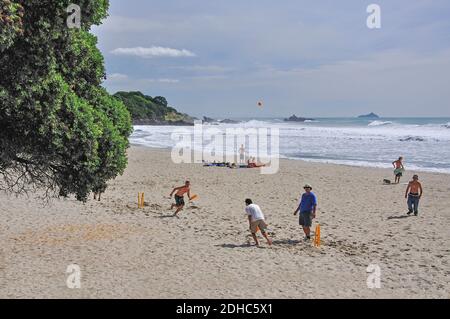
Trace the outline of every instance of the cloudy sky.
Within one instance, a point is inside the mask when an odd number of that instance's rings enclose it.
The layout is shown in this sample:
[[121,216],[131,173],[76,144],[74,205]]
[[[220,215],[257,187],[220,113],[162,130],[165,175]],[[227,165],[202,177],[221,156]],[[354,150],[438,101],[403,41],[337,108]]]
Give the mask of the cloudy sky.
[[[151,96],[163,95],[179,110],[195,116],[238,117],[282,117],[294,114],[313,117],[340,116],[353,116],[374,111],[383,116],[450,116],[450,2],[446,0],[382,0],[372,1],[352,0],[346,1],[324,0],[315,1],[289,0],[111,0],[110,16],[102,26],[93,28],[99,39],[99,47],[105,55],[108,79],[104,84],[111,93],[121,90],[139,90]],[[370,3],[377,3],[381,8],[381,29],[369,29],[366,22],[369,15],[366,10]],[[262,109],[257,107],[258,100],[265,102]]]

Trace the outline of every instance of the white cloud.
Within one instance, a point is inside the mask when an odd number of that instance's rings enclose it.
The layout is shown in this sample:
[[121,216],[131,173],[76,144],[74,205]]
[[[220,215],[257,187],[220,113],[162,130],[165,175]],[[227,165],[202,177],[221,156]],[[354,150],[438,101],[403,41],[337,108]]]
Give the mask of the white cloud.
[[128,76],[124,74],[118,73],[114,73],[107,76],[107,80],[112,81],[124,81],[128,79]]
[[227,67],[216,65],[195,65],[191,66],[185,66],[173,67],[173,69],[177,69],[194,72],[215,73],[224,73],[231,72],[236,70],[236,68],[231,67]]
[[158,79],[157,82],[162,83],[164,83],[173,84],[181,82],[177,79]]
[[133,85],[139,87],[142,85],[148,85],[149,83],[156,84],[176,84],[182,82],[178,79],[170,78],[134,78],[124,75],[119,74],[115,75],[109,75],[106,82],[111,85],[128,86],[133,87]]
[[165,57],[171,57],[175,58],[182,57],[196,57],[195,53],[185,49],[180,50],[178,49],[169,48],[154,46],[148,48],[141,47],[127,48],[120,48],[114,49],[111,53],[115,55],[128,56],[135,56],[144,58]]
[[140,81],[148,83],[158,83],[171,84],[175,84],[180,82],[181,81],[177,79],[163,78],[157,78],[159,79],[151,78],[146,78],[144,79],[138,79],[138,81]]

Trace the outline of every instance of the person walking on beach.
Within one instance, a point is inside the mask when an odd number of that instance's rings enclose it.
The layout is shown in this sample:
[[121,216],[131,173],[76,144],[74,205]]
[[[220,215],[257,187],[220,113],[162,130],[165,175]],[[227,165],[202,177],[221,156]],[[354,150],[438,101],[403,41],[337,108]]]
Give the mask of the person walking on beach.
[[177,187],[173,189],[170,195],[171,198],[174,193],[175,193],[175,204],[171,204],[171,211],[175,206],[177,209],[174,214],[174,216],[178,216],[176,215],[183,209],[185,205],[184,198],[184,194],[188,193],[187,194],[190,201],[191,200],[190,189],[190,182],[186,181],[184,186]]
[[242,144],[239,150],[240,158],[239,164],[240,162],[240,164],[244,164],[245,162],[245,148],[243,144]]
[[405,193],[405,198],[407,198],[408,210],[408,215],[412,214],[414,211],[414,215],[417,216],[418,212],[419,202],[423,194],[423,191],[421,183],[420,184],[418,175],[414,175],[413,180],[409,182],[408,186]]
[[305,234],[304,241],[309,241],[311,237],[310,236],[310,230],[312,225],[312,221],[316,216],[317,203],[317,199],[316,195],[312,191],[312,186],[307,183],[304,187],[305,192],[302,196],[298,208],[295,210],[294,215],[297,215],[298,212],[300,212],[299,223],[302,227]]
[[403,157],[398,157],[400,158],[392,163],[392,164],[394,168],[395,182],[397,184],[399,184],[405,168],[404,169],[403,161]]
[[257,238],[256,234],[259,229],[269,245],[273,245],[271,240],[266,233],[267,227],[264,216],[259,206],[253,203],[251,199],[246,199],[245,202],[246,206],[245,211],[248,217],[249,223],[249,227],[253,238],[257,246],[259,246],[259,242]]

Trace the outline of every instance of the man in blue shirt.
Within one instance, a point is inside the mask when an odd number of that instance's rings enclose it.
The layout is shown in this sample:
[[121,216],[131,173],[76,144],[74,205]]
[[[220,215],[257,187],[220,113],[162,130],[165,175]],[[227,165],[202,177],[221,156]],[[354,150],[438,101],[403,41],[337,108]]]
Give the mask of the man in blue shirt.
[[312,186],[308,184],[304,185],[305,192],[302,196],[300,203],[294,214],[295,216],[300,210],[300,217],[299,222],[302,227],[305,234],[305,241],[309,241],[311,237],[310,236],[310,229],[312,225],[312,219],[316,218],[317,198],[312,191]]

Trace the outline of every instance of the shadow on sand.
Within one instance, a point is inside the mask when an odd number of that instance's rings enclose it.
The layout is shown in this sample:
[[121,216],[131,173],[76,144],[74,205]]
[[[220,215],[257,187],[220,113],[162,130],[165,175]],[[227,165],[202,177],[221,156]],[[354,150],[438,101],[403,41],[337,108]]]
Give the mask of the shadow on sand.
[[158,216],[156,217],[162,219],[169,218],[179,218],[179,217],[172,214],[173,215],[166,215]]
[[[295,246],[301,243],[302,242],[301,240],[281,239],[279,240],[273,240],[272,242],[273,246],[283,247],[284,246]],[[258,247],[253,244],[249,244],[247,243],[245,244],[225,244],[215,245],[218,247],[235,249],[233,248],[245,248]],[[264,242],[257,248],[267,248],[266,243]]]
[[281,246],[290,245],[294,246],[299,244],[302,242],[299,240],[285,239],[282,239],[278,240],[273,240],[273,244]]
[[394,220],[403,219],[411,217],[411,215],[402,215],[398,216],[399,215],[395,216],[391,216],[386,219],[389,220]]

